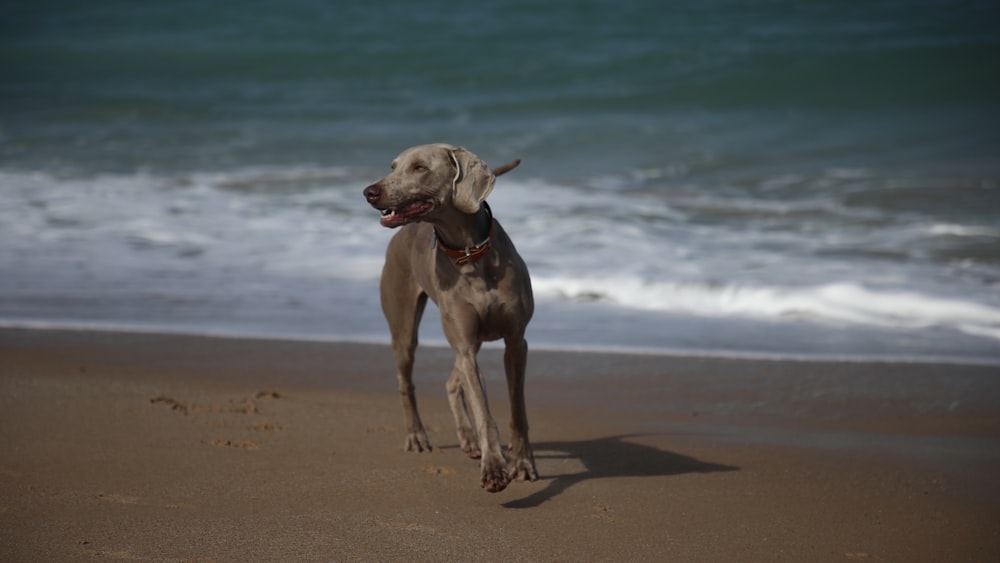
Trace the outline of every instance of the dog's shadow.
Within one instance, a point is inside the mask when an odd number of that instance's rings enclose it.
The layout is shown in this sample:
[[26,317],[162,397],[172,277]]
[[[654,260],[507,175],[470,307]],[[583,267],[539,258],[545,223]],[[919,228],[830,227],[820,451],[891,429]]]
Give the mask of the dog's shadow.
[[691,473],[708,473],[740,470],[736,467],[706,462],[684,455],[628,441],[642,435],[619,435],[591,440],[558,442],[546,442],[533,444],[536,460],[557,459],[576,459],[584,466],[584,470],[540,477],[550,482],[544,488],[526,497],[504,503],[505,508],[529,508],[536,507],[556,497],[577,483],[592,479],[615,477],[648,477],[677,475]]

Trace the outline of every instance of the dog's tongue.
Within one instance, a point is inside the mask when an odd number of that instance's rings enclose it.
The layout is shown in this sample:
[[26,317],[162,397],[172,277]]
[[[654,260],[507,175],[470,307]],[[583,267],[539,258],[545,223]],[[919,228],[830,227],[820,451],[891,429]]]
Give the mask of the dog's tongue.
[[400,226],[408,222],[413,218],[429,211],[432,206],[429,202],[416,202],[404,206],[396,210],[392,210],[382,216],[380,221],[383,226],[393,228]]

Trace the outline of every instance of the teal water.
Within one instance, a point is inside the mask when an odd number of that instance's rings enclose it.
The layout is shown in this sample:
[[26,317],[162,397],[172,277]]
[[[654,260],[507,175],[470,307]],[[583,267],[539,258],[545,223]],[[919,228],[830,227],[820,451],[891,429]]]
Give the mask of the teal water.
[[[408,145],[442,141],[464,146],[494,163],[522,157],[522,168],[501,180],[491,202],[531,266],[544,315],[535,320],[537,339],[554,344],[838,354],[1000,357],[1000,71],[1000,11],[993,2],[522,2],[506,0],[469,6],[443,2],[297,2],[14,2],[0,10],[0,319],[13,322],[168,325],[175,329],[385,336],[372,290],[387,237],[359,194]],[[589,331],[583,319],[616,329]]]
[[529,150],[556,171],[579,167],[579,155],[604,155],[593,172],[653,165],[693,144],[726,148],[734,141],[747,158],[771,159],[804,143],[832,151],[888,153],[850,156],[867,161],[910,158],[915,135],[948,137],[920,140],[943,157],[973,159],[995,170],[1000,92],[998,10],[993,2],[709,2],[495,2],[458,7],[449,2],[336,3],[300,0],[278,4],[267,2],[39,2],[8,5],[2,19],[4,166],[61,166],[90,170],[233,166],[268,163],[380,163],[388,152],[423,139],[457,139],[484,152]]

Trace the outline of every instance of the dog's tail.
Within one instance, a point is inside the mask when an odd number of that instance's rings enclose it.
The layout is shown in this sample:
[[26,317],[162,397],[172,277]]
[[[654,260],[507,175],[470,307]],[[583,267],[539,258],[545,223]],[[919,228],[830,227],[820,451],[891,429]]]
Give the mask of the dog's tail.
[[491,170],[494,176],[499,176],[515,168],[520,164],[521,160],[518,159],[497,167]]

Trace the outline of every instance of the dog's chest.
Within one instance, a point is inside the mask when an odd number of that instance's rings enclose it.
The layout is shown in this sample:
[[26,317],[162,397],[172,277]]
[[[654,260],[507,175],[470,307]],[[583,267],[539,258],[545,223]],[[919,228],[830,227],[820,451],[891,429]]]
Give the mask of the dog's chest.
[[484,276],[464,275],[455,280],[453,290],[439,294],[438,306],[443,310],[465,311],[476,315],[480,341],[498,340],[518,331],[518,329],[530,315],[527,302],[515,279],[509,276],[499,279]]
[[458,300],[463,301],[474,308],[481,318],[498,314],[512,299],[507,284],[498,283],[504,280],[496,280],[482,276],[474,275],[462,275],[456,281],[457,290],[453,296]]

